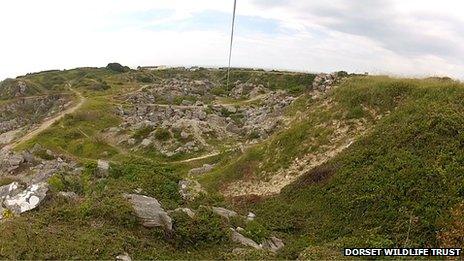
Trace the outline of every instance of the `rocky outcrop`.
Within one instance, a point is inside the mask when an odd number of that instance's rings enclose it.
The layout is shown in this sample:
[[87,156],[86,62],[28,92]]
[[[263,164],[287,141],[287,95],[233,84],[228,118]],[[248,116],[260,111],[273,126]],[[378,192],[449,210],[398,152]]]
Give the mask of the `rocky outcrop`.
[[251,247],[257,249],[262,249],[262,247],[254,241],[251,239],[244,236],[235,230],[236,229],[231,228],[232,233],[231,234],[231,240],[235,242],[239,243],[245,246]]
[[[146,86],[138,92],[125,95],[120,98],[129,105],[117,108],[116,113],[125,120],[114,132],[114,128],[109,129],[105,135],[109,135],[111,140],[115,140],[120,144],[136,150],[154,150],[165,156],[181,155],[203,151],[212,152],[218,144],[214,141],[223,140],[251,141],[267,137],[276,131],[283,121],[285,108],[289,106],[295,98],[284,91],[272,91],[264,87],[246,84],[238,84],[233,92],[232,96],[237,95],[250,99],[236,104],[225,104],[220,101],[221,96],[213,94],[210,90],[220,87],[206,80],[198,81],[192,81],[185,79],[177,79]],[[143,137],[129,134],[144,133]],[[166,134],[161,136],[156,133]]]
[[11,211],[16,214],[20,214],[25,212],[36,208],[45,198],[47,194],[49,188],[47,183],[43,182],[43,183],[34,184],[30,186],[23,191],[15,195],[9,195],[5,198],[3,203],[5,207]]
[[0,106],[0,134],[16,130],[25,127],[29,127],[33,124],[40,122],[45,118],[50,116],[64,109],[71,99],[69,96],[63,95],[60,96],[56,95],[52,95],[48,96],[44,96],[21,98],[16,99],[1,105]]
[[340,79],[338,75],[338,73],[330,73],[332,74],[321,73],[316,76],[312,84],[313,91],[314,90],[316,90],[324,92],[330,90],[334,85],[338,83]]
[[172,219],[168,214],[162,207],[158,200],[154,198],[142,195],[134,194],[125,194],[124,196],[131,203],[138,218],[140,218],[142,225],[149,228],[156,227],[162,227],[167,230],[172,230]]
[[285,246],[282,240],[276,237],[270,237],[269,239],[265,239],[261,245],[263,249],[268,250],[274,252],[276,252],[283,248]]

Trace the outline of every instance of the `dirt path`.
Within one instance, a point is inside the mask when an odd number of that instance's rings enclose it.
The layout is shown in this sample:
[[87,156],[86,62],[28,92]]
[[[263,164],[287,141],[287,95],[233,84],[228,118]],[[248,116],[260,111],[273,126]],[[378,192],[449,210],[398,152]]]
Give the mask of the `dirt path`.
[[9,144],[8,144],[1,149],[6,150],[10,150],[14,148],[20,144],[29,140],[33,138],[43,131],[50,127],[53,124],[61,119],[67,114],[73,113],[77,110],[84,104],[87,99],[79,92],[73,89],[69,83],[68,88],[79,97],[79,102],[75,105],[67,109],[52,117],[47,119],[43,122],[35,129],[31,130],[20,138]]
[[216,151],[205,155],[193,158],[191,158],[183,160],[171,162],[169,163],[187,163],[199,160],[205,159],[216,156],[221,155],[219,154],[221,153]]

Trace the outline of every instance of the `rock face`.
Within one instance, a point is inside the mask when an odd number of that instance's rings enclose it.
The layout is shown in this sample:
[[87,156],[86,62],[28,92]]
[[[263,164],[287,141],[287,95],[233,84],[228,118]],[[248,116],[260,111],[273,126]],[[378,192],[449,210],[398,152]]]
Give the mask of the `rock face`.
[[251,247],[257,249],[262,249],[262,247],[256,243],[256,242],[251,239],[244,236],[235,230],[231,228],[232,233],[231,236],[232,241],[239,243],[245,246]]
[[[29,127],[33,124],[40,122],[45,118],[54,114],[59,111],[64,109],[70,100],[69,97],[63,96],[53,96],[26,98],[22,98],[0,105],[0,134],[1,134],[16,130],[23,127]],[[3,139],[7,139],[4,136]]]
[[212,207],[212,211],[217,214],[227,219],[231,218],[229,217],[234,217],[238,215],[237,212],[220,207]]
[[168,230],[172,230],[172,220],[169,216],[167,212],[162,208],[160,203],[154,198],[146,196],[135,194],[125,194],[124,197],[129,200],[133,207],[136,215],[140,218],[143,226],[151,228],[154,227],[162,227]]
[[35,208],[43,201],[46,196],[49,189],[48,184],[44,182],[36,184],[30,186],[23,191],[13,196],[6,196],[3,203],[5,207],[11,211],[16,214],[20,214]]
[[276,252],[285,246],[282,240],[278,238],[274,237],[270,237],[269,239],[264,240],[262,244],[261,244],[263,249],[268,250],[274,252]]

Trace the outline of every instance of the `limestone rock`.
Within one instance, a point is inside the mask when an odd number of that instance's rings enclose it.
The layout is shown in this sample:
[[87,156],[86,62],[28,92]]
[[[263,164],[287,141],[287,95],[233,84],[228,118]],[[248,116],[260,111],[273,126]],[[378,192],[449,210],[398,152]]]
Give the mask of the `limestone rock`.
[[247,221],[253,221],[255,219],[256,215],[254,213],[250,212],[249,212],[247,216]]
[[282,240],[278,238],[274,237],[270,237],[269,239],[264,240],[262,244],[261,244],[263,249],[269,250],[273,252],[276,252],[285,246]]
[[331,89],[331,88],[334,84],[338,83],[339,79],[337,73],[325,74],[327,73],[321,73],[316,76],[313,82],[312,86],[313,90],[318,90],[324,92]]
[[150,146],[152,142],[150,139],[144,139],[143,141],[142,139],[141,146],[146,147]]
[[78,195],[76,193],[72,192],[64,192],[62,191],[57,194],[60,196],[68,199],[72,199],[73,200],[78,198]]
[[122,254],[121,254],[117,256],[116,255],[116,260],[121,261],[132,261],[132,260],[128,253],[124,253]]
[[211,171],[214,167],[214,165],[209,164],[205,164],[201,167],[192,169],[187,173],[190,175],[200,175]]
[[235,230],[231,228],[232,232],[231,237],[232,241],[239,243],[245,246],[251,247],[257,249],[262,249],[262,247],[256,243],[256,242],[251,239],[244,236]]
[[34,184],[30,186],[20,193],[13,196],[7,196],[4,201],[5,207],[11,211],[16,214],[20,214],[33,209],[37,207],[45,198],[49,189],[48,184],[44,182],[40,183]]
[[167,213],[162,207],[158,200],[154,198],[142,195],[134,194],[125,194],[124,197],[129,200],[133,207],[137,216],[141,219],[143,226],[151,228],[152,227],[162,227],[168,230],[172,230],[172,220]]
[[108,173],[110,166],[109,162],[104,160],[99,160],[97,161],[97,165],[98,171],[102,174],[108,174]]
[[181,180],[178,185],[179,187],[179,192],[183,199],[186,200],[193,200],[202,194],[205,194],[206,192],[198,182],[194,180],[186,179],[185,180]]
[[229,219],[230,217],[234,217],[238,215],[237,212],[220,207],[212,207],[212,211],[217,214],[225,218]]
[[194,218],[195,216],[195,212],[189,208],[178,208],[170,212],[183,212],[187,214],[190,218]]
[[14,182],[8,185],[0,186],[0,200],[8,196],[13,196],[17,194],[21,191],[20,185],[18,182]]

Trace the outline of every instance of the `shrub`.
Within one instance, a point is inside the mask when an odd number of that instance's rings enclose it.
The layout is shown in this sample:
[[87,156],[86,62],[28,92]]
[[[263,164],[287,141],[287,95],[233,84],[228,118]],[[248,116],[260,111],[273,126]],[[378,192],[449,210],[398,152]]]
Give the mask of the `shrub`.
[[228,240],[228,228],[221,218],[210,210],[204,207],[200,207],[197,211],[195,216],[193,219],[183,212],[177,212],[172,214],[173,220],[174,232],[172,240],[173,244],[179,248],[186,247],[198,247],[206,245],[213,245],[223,243]]
[[132,139],[133,138],[137,140],[141,140],[146,138],[154,129],[152,126],[146,126],[136,130],[136,132],[132,135]]
[[255,242],[260,243],[270,235],[270,232],[262,225],[258,222],[258,221],[254,220],[246,223],[245,230],[243,233],[243,235],[250,238],[255,241]]
[[170,134],[169,130],[162,128],[158,128],[155,132],[155,138],[161,141],[165,141],[171,138],[171,132]]
[[48,183],[50,186],[51,190],[56,192],[63,191],[65,188],[65,186],[63,182],[60,174],[56,174],[58,175],[55,175],[50,178],[49,177]]
[[117,63],[110,63],[105,67],[109,70],[117,72],[122,73],[130,71],[130,68],[126,66],[122,66],[121,64]]

